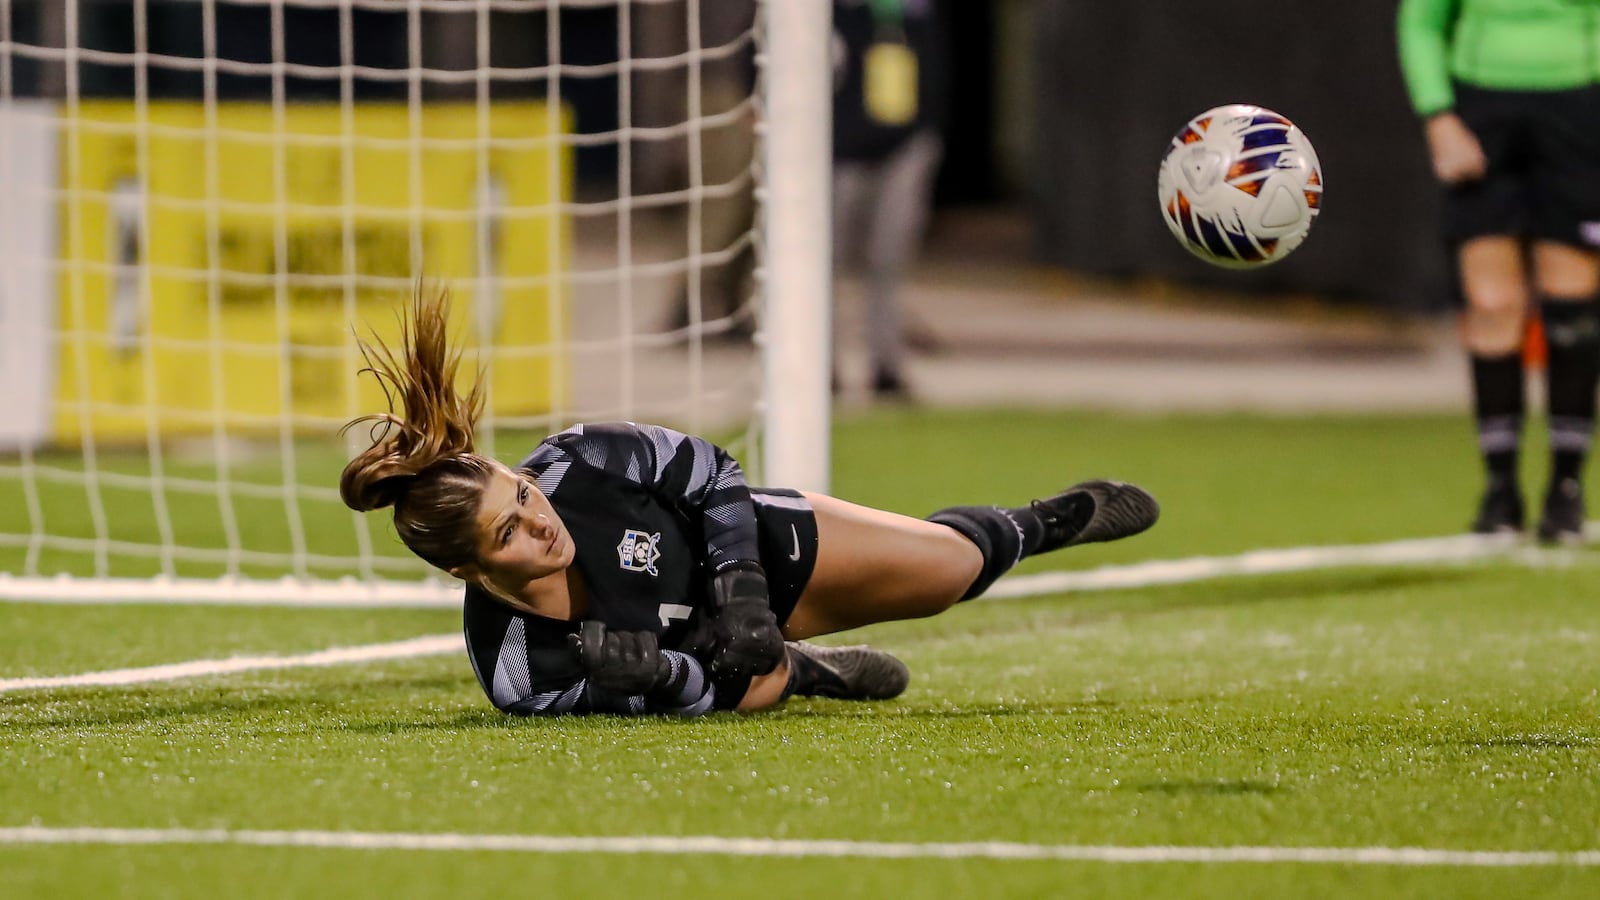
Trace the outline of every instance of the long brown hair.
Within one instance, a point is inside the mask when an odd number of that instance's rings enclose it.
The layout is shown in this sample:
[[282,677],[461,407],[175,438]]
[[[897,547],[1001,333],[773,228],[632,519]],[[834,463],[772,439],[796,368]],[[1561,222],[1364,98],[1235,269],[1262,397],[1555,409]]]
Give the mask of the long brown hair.
[[477,562],[478,534],[476,519],[482,492],[493,470],[493,463],[474,452],[473,432],[484,405],[481,377],[463,398],[454,387],[462,353],[448,342],[449,296],[445,289],[428,291],[419,284],[402,316],[399,355],[377,336],[358,342],[367,366],[360,371],[373,373],[384,390],[389,410],[353,419],[343,429],[370,422],[371,445],[348,463],[340,477],[340,496],[349,508],[363,512],[393,505],[395,528],[405,545],[430,565],[447,570]]

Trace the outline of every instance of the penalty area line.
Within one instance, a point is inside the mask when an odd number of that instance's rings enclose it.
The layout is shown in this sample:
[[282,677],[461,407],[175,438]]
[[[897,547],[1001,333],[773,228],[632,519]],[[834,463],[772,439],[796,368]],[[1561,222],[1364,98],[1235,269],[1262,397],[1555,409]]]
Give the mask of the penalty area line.
[[300,655],[273,655],[239,656],[222,659],[199,660],[145,667],[98,671],[73,675],[0,679],[0,693],[18,690],[92,686],[120,686],[264,670],[341,665],[464,652],[464,637],[459,634],[445,634],[377,644],[333,648]]
[[[1467,565],[1492,561],[1510,562],[1533,567],[1570,565],[1575,558],[1573,548],[1534,548],[1507,536],[1466,534],[1368,544],[1311,546],[1255,550],[1231,556],[1201,556],[1170,560],[1158,560],[1075,571],[1048,572],[1001,579],[983,595],[985,599],[1016,599],[1080,591],[1127,589],[1195,582],[1220,578],[1292,573],[1324,569],[1444,564]],[[1586,531],[1590,540],[1600,536],[1600,532],[1592,522]]]
[[1398,847],[1146,846],[1059,845],[1000,842],[929,843],[834,840],[792,840],[706,836],[567,836],[492,834],[85,828],[24,827],[0,828],[0,845],[215,845],[359,850],[482,851],[543,854],[714,855],[747,857],[901,859],[972,859],[1122,863],[1129,864],[1178,863],[1311,864],[1437,867],[1600,867],[1600,851],[1496,851]]

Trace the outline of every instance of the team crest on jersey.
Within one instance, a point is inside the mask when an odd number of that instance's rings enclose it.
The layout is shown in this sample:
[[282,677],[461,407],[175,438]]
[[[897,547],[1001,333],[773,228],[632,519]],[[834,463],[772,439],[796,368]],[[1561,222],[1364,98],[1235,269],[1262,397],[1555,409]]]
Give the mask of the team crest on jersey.
[[659,574],[655,564],[661,555],[658,545],[661,536],[659,532],[652,534],[646,534],[638,530],[628,529],[617,547],[621,568],[628,571],[644,572],[652,576]]

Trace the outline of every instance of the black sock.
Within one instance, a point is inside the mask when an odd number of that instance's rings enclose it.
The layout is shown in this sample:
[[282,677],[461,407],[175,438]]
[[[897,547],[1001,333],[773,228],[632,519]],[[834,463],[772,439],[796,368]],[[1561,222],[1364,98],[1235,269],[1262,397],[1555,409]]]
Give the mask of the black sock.
[[1043,536],[1043,525],[1030,508],[1004,509],[992,506],[986,507],[971,506],[946,508],[928,516],[928,520],[953,528],[973,542],[982,554],[983,568],[961,599],[968,600],[979,596],[1002,575],[1039,546]]
[[1551,482],[1581,478],[1595,424],[1597,383],[1600,379],[1600,304],[1593,301],[1553,301],[1546,299],[1541,306],[1548,351],[1547,390],[1552,467]]
[[1480,450],[1485,462],[1491,487],[1515,485],[1517,478],[1517,462],[1524,409],[1524,371],[1520,352],[1491,358],[1474,354],[1471,361],[1475,404],[1474,408]]
[[1026,558],[1038,552],[1046,536],[1046,530],[1038,515],[1031,506],[1007,508],[1001,511],[1022,531],[1022,557]]

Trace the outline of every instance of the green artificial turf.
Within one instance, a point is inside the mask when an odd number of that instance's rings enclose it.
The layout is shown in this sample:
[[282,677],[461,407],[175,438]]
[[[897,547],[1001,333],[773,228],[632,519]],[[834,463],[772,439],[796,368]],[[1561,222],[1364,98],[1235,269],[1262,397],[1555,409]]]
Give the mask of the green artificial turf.
[[[1337,570],[968,604],[930,620],[880,625],[830,641],[868,640],[905,658],[915,675],[905,697],[876,705],[801,699],[771,713],[684,721],[616,718],[512,719],[492,711],[464,659],[455,655],[325,668],[297,668],[155,684],[0,694],[0,826],[185,828],[603,836],[682,835],[909,842],[1020,842],[1046,845],[1419,847],[1495,851],[1600,850],[1600,566],[1589,551],[1571,551],[1514,562]],[[1086,475],[1125,477],[1150,487],[1165,504],[1162,524],[1129,542],[1059,553],[1031,567],[1076,567],[1274,546],[1381,540],[1453,532],[1470,512],[1477,478],[1463,422],[1442,418],[1265,419],[900,413],[841,423],[836,440],[836,492],[849,498],[917,514],[951,503],[1018,502]],[[1600,895],[1600,869],[1570,866],[1499,869],[1264,863],[1197,864],[511,853],[197,846],[0,846],[0,883],[6,896],[726,896],[1475,897]],[[0,645],[0,678],[263,652],[286,653],[453,631],[460,623],[452,611],[13,606]]]
[[307,653],[332,647],[404,640],[423,634],[460,631],[461,615],[454,610],[372,609],[336,609],[309,611],[303,609],[143,604],[115,605],[93,604],[63,606],[23,603],[0,605],[6,624],[0,631],[0,679],[62,675],[108,669],[245,655]]

